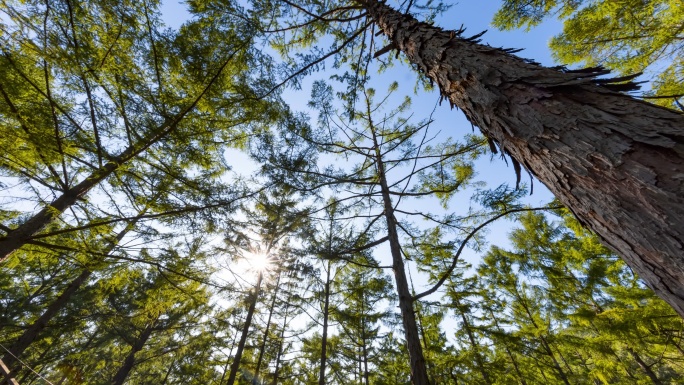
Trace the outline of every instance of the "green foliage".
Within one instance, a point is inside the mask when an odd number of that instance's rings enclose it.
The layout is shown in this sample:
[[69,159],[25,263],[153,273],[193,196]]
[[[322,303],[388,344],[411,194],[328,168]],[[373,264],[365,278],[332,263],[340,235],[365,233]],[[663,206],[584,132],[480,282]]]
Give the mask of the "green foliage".
[[[393,81],[385,92],[367,87],[373,32],[357,3],[309,1],[259,1],[247,10],[228,0],[188,1],[193,17],[177,30],[164,27],[157,2],[71,1],[4,1],[0,70],[0,184],[4,191],[25,193],[40,208],[80,182],[97,179],[109,161],[116,167],[64,212],[53,208],[53,220],[2,264],[0,272],[0,344],[10,347],[42,321],[14,369],[20,384],[40,382],[29,367],[55,383],[102,384],[121,378],[132,384],[223,384],[234,359],[250,300],[254,300],[254,317],[247,331],[237,383],[316,384],[325,346],[326,384],[410,384],[409,353],[384,250],[391,229],[398,233],[399,259],[390,268],[406,267],[413,299],[402,298],[414,312],[430,380],[436,384],[618,384],[677,383],[683,374],[682,320],[564,210],[556,210],[557,219],[527,210],[518,203],[525,190],[501,186],[490,190],[477,181],[475,162],[484,152],[486,142],[474,134],[458,139],[434,137],[431,119],[413,119],[411,101]],[[496,22],[506,27],[534,26],[552,11],[571,22],[582,15],[587,23],[572,26],[571,40],[554,40],[557,50],[577,62],[622,46],[600,43],[589,51],[569,46],[606,29],[625,41],[616,26],[634,26],[633,16],[649,27],[648,45],[677,50],[659,31],[681,20],[679,3],[631,2],[631,13],[603,1],[507,1]],[[322,81],[313,84],[311,102],[316,125],[306,115],[290,111],[278,97],[276,76],[296,81],[327,63],[320,56],[331,57],[341,88]],[[507,247],[493,245],[480,262],[475,257],[488,245],[480,229],[502,216],[518,221]],[[225,148],[249,149],[262,168],[254,180],[233,178]],[[272,259],[257,297],[253,292],[253,273],[239,264],[246,251],[270,253]],[[31,208],[5,199],[0,212],[4,237],[32,217]],[[632,50],[622,61],[625,73],[651,66],[644,47],[629,43]],[[677,90],[680,63],[674,61],[660,90]],[[275,63],[253,43],[268,44],[286,59]],[[410,9],[421,13],[442,9],[439,4]],[[383,69],[395,59],[381,57]],[[325,316],[328,320],[325,343],[322,328]]]
[[[679,338],[683,322],[667,305],[641,284],[625,264],[599,243],[596,237],[582,228],[569,212],[560,210],[561,222],[552,222],[542,214],[528,213],[521,216],[521,227],[511,232],[512,252],[494,246],[479,269],[479,274],[490,292],[489,313],[496,323],[496,329],[491,331],[497,349],[504,348],[509,361],[518,361],[520,373],[528,382],[540,376],[565,378],[572,383],[587,377],[599,382],[618,383],[653,383],[654,378],[663,383],[671,383],[683,369],[680,363],[681,345],[671,342]],[[526,374],[532,359],[553,370]],[[532,348],[535,354],[524,353]]]
[[679,0],[627,0],[623,1],[555,0],[540,0],[530,1],[506,0],[494,18],[494,24],[501,29],[509,29],[525,27],[529,30],[548,17],[555,16],[564,21],[563,32],[552,39],[550,46],[559,62],[566,64],[578,64],[586,66],[605,66],[625,75],[645,72],[652,83],[648,95],[662,97],[652,101],[667,106],[674,107],[673,100],[678,100],[684,93],[684,52],[682,43],[683,33],[684,7]]

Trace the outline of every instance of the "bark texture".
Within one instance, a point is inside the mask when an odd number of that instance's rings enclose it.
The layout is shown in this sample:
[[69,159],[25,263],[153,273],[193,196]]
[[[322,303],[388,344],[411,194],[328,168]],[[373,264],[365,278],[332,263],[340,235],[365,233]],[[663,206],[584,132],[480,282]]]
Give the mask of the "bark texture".
[[669,303],[680,315],[684,317],[684,115],[636,99],[616,91],[620,86],[595,77],[606,73],[600,69],[570,71],[559,68],[547,68],[512,55],[508,51],[479,44],[477,39],[461,37],[463,31],[448,31],[418,21],[379,2],[360,0],[373,20],[397,48],[422,72],[438,85],[444,98],[464,112],[469,120],[504,152],[513,158],[516,170],[522,165],[550,189],[562,203],[571,209],[581,222],[597,233],[605,244],[617,252],[659,296]]

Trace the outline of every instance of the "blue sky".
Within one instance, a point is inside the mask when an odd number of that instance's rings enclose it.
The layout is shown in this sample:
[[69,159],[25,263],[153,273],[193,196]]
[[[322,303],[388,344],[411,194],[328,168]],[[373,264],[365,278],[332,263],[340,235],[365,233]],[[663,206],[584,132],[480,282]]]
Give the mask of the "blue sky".
[[[553,19],[528,32],[520,30],[501,32],[491,26],[491,21],[501,2],[493,0],[465,0],[453,4],[450,9],[436,20],[436,24],[444,28],[456,29],[463,24],[467,29],[465,35],[473,35],[488,29],[481,41],[496,47],[515,48],[524,48],[518,55],[535,60],[545,65],[554,65],[548,46],[550,38],[561,31],[561,24]],[[432,132],[440,132],[440,138],[451,136],[455,138],[471,133],[471,126],[460,111],[451,110],[446,103],[435,108],[439,97],[436,91],[431,93],[421,90],[415,95],[413,91],[417,77],[413,70],[404,64],[397,63],[394,67],[383,73],[373,77],[372,85],[379,93],[385,90],[388,84],[393,81],[399,81],[401,93],[410,94],[413,101],[412,110],[415,121],[428,117],[434,109]],[[484,181],[492,188],[502,183],[515,184],[515,174],[512,167],[497,157],[490,160],[490,156],[484,156],[477,163],[478,179]],[[301,90],[288,89],[283,96],[295,110],[305,110],[310,96],[310,84],[315,80],[328,80],[332,72],[323,71],[312,74],[304,83]],[[176,0],[164,2],[162,10],[167,24],[172,27],[177,27],[188,17],[184,5]],[[500,221],[488,226],[488,242],[502,246],[508,245],[507,236],[513,223],[505,221]],[[525,198],[527,204],[538,206],[548,203],[553,197],[541,183],[534,180],[534,195]],[[254,164],[250,165],[246,156],[235,151],[231,151],[228,160],[241,170],[254,170]],[[467,208],[467,202],[454,201],[448,209],[457,212]],[[468,252],[465,259],[476,265],[479,255],[473,252]],[[440,210],[436,202],[422,201],[421,208],[427,205],[434,210]],[[524,173],[522,182],[529,184],[529,176]],[[387,4],[396,5],[393,0],[389,0]],[[385,254],[381,247],[378,254]]]

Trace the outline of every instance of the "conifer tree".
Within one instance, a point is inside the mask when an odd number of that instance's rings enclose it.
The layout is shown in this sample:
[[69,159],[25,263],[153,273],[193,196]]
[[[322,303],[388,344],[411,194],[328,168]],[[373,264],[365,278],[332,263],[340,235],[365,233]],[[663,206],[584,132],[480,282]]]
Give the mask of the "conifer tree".
[[[86,199],[92,190],[110,183],[119,194],[131,180],[140,181],[151,172],[162,172],[178,182],[178,200],[188,188],[200,189],[202,180],[211,180],[226,172],[222,157],[223,145],[241,146],[246,137],[243,130],[261,127],[277,116],[279,103],[262,101],[254,94],[268,80],[252,81],[257,76],[255,62],[267,63],[251,46],[252,35],[247,25],[239,26],[228,14],[236,10],[228,1],[219,15],[200,8],[194,10],[197,17],[177,31],[163,29],[157,2],[129,2],[113,5],[108,2],[40,1],[21,2],[9,1],[2,8],[10,21],[3,30],[0,110],[4,142],[9,150],[2,159],[2,175],[21,182],[19,188],[31,191],[31,200],[38,207],[35,213],[23,213],[14,207],[7,209],[11,217],[0,228],[4,233],[0,239],[0,261],[33,240],[35,236],[58,218],[77,227],[79,208],[89,214],[96,205]],[[211,21],[221,17],[232,21],[226,27],[211,26]],[[198,178],[188,177],[190,167]],[[227,203],[213,199],[214,206]]]
[[517,175],[523,167],[542,182],[587,226],[598,234],[605,244],[616,250],[653,290],[684,317],[684,271],[680,255],[683,224],[682,186],[677,177],[684,166],[681,154],[684,118],[681,113],[638,100],[621,92],[636,89],[630,76],[611,79],[600,77],[609,73],[600,67],[574,71],[561,68],[548,68],[512,55],[513,50],[499,49],[479,44],[481,33],[468,38],[463,29],[446,30],[417,20],[409,14],[410,9],[396,10],[380,1],[360,0],[351,4],[285,1],[281,3],[255,4],[255,11],[266,11],[269,28],[279,22],[274,40],[281,51],[288,53],[299,47],[308,47],[321,35],[332,34],[336,39],[331,49],[321,56],[310,56],[288,79],[297,79],[329,57],[338,57],[338,63],[353,63],[340,79],[349,80],[350,88],[346,98],[353,104],[367,75],[370,41],[378,30],[388,39],[388,45],[376,51],[376,57],[394,50],[400,51],[417,71],[425,75],[425,80],[437,85],[444,99],[464,112],[473,125],[478,127],[489,140],[493,150],[511,156]]

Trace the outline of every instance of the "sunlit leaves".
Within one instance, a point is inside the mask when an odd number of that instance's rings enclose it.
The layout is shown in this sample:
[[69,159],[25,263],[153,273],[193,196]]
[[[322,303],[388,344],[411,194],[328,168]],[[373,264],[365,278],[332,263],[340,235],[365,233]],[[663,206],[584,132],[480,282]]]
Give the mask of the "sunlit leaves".
[[677,100],[684,92],[684,67],[682,63],[684,47],[681,42],[683,35],[684,6],[678,0],[630,0],[624,1],[546,0],[524,1],[511,0],[505,2],[493,21],[499,28],[510,29],[525,26],[529,29],[537,25],[545,18],[555,16],[564,21],[564,32],[553,38],[550,45],[557,60],[564,64],[578,64],[586,66],[601,65],[627,75],[644,72],[650,81],[652,90],[647,94],[661,97],[649,100],[665,106],[675,107],[672,100]]

